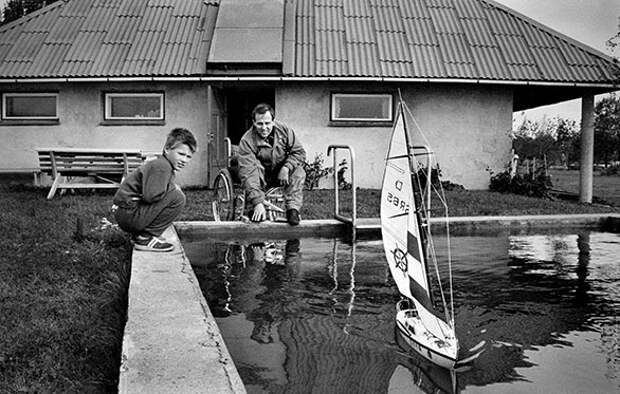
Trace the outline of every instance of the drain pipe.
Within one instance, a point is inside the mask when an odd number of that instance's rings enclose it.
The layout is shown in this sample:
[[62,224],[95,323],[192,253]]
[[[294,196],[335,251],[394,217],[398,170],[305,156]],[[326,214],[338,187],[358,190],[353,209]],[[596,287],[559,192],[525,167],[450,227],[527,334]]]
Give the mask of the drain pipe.
[[[355,170],[355,154],[353,148],[347,145],[328,145],[327,156],[334,150],[333,159],[334,189],[334,218],[343,222],[351,224],[352,237],[352,241],[355,242],[357,221],[356,190],[357,189],[354,168]],[[347,217],[341,214],[339,210],[339,191],[337,175],[337,164],[336,151],[339,149],[345,149],[349,151],[351,163],[350,165],[351,173],[352,201],[352,212],[351,217]]]

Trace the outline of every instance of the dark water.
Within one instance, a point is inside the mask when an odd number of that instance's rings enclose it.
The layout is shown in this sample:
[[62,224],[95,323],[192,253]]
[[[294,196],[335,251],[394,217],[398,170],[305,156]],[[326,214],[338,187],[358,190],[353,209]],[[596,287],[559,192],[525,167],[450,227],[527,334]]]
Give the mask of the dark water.
[[461,348],[467,349],[485,340],[485,352],[466,370],[451,374],[406,351],[395,334],[395,303],[400,298],[386,265],[381,241],[364,241],[351,245],[335,239],[278,240],[272,243],[223,242],[210,240],[184,242],[185,249],[238,370],[249,393],[369,393],[444,392],[499,393],[620,393],[620,234],[584,231],[567,234],[512,235],[452,237],[456,322]]

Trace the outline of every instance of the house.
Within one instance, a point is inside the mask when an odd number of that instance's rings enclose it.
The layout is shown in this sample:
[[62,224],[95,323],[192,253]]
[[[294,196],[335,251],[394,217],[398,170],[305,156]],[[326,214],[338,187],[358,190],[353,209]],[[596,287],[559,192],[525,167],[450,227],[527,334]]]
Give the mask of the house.
[[164,135],[173,127],[187,127],[197,135],[200,150],[179,181],[186,185],[208,185],[226,161],[226,136],[235,143],[250,125],[249,112],[258,101],[274,104],[278,118],[293,126],[307,149],[309,161],[333,143],[351,145],[356,153],[356,170],[360,187],[379,187],[399,90],[437,154],[444,178],[472,189],[488,188],[489,170],[501,171],[509,161],[512,112],[571,99],[617,90],[620,69],[613,59],[491,0],[62,0],[0,28],[0,92],[3,98],[0,131],[10,147],[0,160],[0,168],[31,168],[37,165],[36,147],[47,146],[90,148],[136,148],[148,152],[161,152]]

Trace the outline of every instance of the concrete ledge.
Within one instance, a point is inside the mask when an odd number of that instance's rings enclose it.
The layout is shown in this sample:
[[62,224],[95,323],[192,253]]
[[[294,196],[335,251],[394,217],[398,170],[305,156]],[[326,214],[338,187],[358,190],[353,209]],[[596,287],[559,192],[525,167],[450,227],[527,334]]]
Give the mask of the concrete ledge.
[[175,251],[167,253],[133,251],[129,295],[128,318],[124,334],[119,387],[119,393],[245,393],[245,389],[200,289],[195,275],[183,250],[176,232],[172,227],[163,234],[165,238],[175,245]]
[[[567,228],[593,228],[608,229],[608,222],[616,220],[620,220],[620,214],[608,213],[597,214],[542,215],[504,216],[455,217],[450,219],[450,225],[451,231],[454,235],[474,233],[487,233],[490,231],[495,232],[502,229],[509,229],[521,231],[531,229],[548,229]],[[431,220],[431,223],[445,221],[440,218]]]
[[215,235],[219,237],[260,237],[277,236],[281,237],[283,234],[287,236],[296,237],[309,236],[326,237],[337,236],[346,233],[349,226],[344,223],[334,219],[328,219],[324,220],[302,220],[299,226],[291,226],[284,222],[263,222],[259,223],[234,221],[225,222],[205,221],[181,221],[173,223],[179,235],[185,239],[202,238],[206,236]]
[[[272,222],[252,223],[238,222],[190,221],[175,222],[175,226],[180,236],[190,240],[207,236],[228,237],[246,237],[291,236],[340,236],[350,234],[350,226],[333,218],[323,220],[303,220],[299,225],[294,227],[282,222]],[[521,230],[535,228],[580,227],[597,227],[611,230],[615,227],[620,230],[620,214],[610,213],[600,214],[541,215],[454,217],[450,218],[450,231],[456,235],[461,234],[484,233],[489,230],[506,229],[512,228]],[[380,234],[380,218],[362,218],[357,221],[357,234],[361,236],[375,235]],[[439,224],[445,222],[445,218],[431,218],[430,222]]]
[[[529,215],[507,216],[481,216],[459,217],[450,218],[450,223],[481,223],[485,222],[506,223],[547,223],[551,224],[556,223],[572,223],[576,224],[597,223],[607,218],[612,217],[620,218],[620,214],[612,213],[596,213],[594,214],[570,214],[548,215]],[[435,218],[431,220],[441,222],[443,218]]]

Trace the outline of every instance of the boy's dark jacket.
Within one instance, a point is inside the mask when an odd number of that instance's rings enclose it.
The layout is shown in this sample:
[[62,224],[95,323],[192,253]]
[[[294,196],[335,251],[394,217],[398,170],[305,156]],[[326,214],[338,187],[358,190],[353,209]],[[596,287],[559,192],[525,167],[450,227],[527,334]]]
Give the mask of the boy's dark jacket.
[[148,161],[140,167],[127,176],[116,193],[113,199],[113,203],[122,208],[133,208],[139,203],[143,203],[150,204],[161,200],[168,192],[176,187],[174,180],[175,176],[173,167],[167,158],[163,154],[155,159]]

